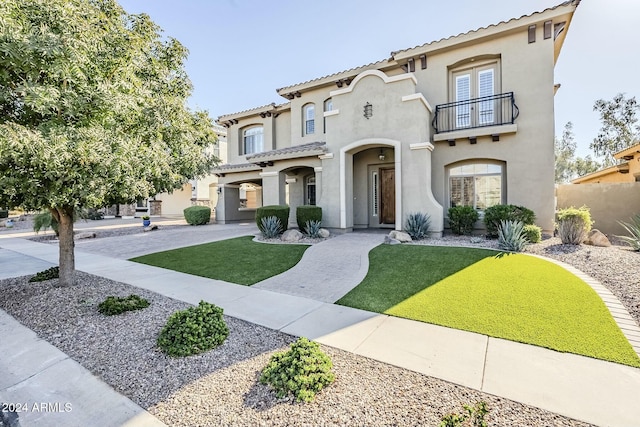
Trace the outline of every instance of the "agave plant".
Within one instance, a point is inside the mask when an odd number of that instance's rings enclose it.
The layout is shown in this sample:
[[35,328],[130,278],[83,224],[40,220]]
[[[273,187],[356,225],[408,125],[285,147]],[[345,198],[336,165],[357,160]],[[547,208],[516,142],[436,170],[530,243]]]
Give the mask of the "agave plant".
[[281,234],[281,224],[280,219],[275,216],[263,217],[261,221],[262,226],[261,228],[263,237],[267,239],[274,238]]
[[316,238],[320,237],[319,235],[321,227],[321,221],[318,221],[313,220],[309,221],[306,221],[304,229],[305,233],[308,237],[312,238]]
[[413,213],[408,215],[405,225],[406,232],[410,235],[412,239],[417,240],[423,239],[428,236],[428,232],[430,225],[430,216],[427,214],[421,213]]
[[506,220],[508,221],[501,221],[498,230],[498,245],[500,249],[516,252],[521,252],[528,242],[524,230],[524,224],[519,221]]
[[619,221],[619,225],[620,223],[631,236],[616,236],[627,243],[636,251],[640,251],[640,213],[631,218],[631,223],[628,223]]

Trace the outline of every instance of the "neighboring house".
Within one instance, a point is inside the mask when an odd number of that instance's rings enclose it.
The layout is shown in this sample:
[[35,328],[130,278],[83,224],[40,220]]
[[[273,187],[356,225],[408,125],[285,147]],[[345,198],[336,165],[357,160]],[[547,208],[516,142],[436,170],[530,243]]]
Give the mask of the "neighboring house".
[[616,183],[640,182],[640,142],[614,154],[614,158],[620,161],[619,163],[610,167],[582,176],[573,180],[572,184]]
[[[202,205],[211,207],[213,215],[218,199],[218,176],[211,174],[197,180],[191,180],[181,188],[169,193],[161,193],[148,199],[140,200],[136,203],[109,207],[104,209],[105,216],[111,216],[140,217],[144,215],[149,215],[169,217],[183,217],[183,210],[189,206]],[[220,159],[222,164],[226,162],[227,156],[226,128],[216,125],[214,129],[218,138],[218,142],[212,153]]]
[[360,228],[402,228],[408,214],[416,212],[429,213],[434,234],[442,233],[449,206],[470,205],[481,212],[487,207],[502,203],[523,205],[535,211],[538,224],[546,230],[553,230],[554,206],[554,94],[559,86],[554,83],[554,68],[579,0],[573,0],[533,14],[392,53],[391,58],[276,90],[289,102],[268,105],[218,117],[218,123],[227,128],[229,162],[215,169],[221,190],[215,219],[222,223],[253,220],[256,206],[288,203],[291,208],[290,224],[295,223],[295,207],[311,203],[323,207],[323,226],[344,231]]

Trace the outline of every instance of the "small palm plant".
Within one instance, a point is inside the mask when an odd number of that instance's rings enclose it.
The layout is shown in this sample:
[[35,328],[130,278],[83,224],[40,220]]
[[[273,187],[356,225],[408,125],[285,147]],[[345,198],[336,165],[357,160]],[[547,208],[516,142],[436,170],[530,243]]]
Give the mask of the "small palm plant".
[[619,222],[625,229],[631,236],[615,236],[628,243],[632,247],[634,251],[640,251],[640,213],[631,218],[631,223]]

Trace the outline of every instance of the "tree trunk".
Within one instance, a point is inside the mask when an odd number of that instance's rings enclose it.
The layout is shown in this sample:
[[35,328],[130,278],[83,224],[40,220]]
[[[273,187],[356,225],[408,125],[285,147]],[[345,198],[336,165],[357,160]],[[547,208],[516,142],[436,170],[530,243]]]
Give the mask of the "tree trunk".
[[59,226],[59,286],[71,286],[75,284],[75,268],[74,245],[75,247],[73,226],[74,220],[74,209],[65,205],[64,207],[51,209],[51,212],[58,222]]

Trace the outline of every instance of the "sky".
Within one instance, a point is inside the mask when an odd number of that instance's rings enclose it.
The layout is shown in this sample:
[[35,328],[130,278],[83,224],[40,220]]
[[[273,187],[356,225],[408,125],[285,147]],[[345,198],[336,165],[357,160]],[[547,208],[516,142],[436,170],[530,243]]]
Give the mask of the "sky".
[[[556,6],[562,0],[458,0],[452,1],[416,0],[326,0],[316,1],[286,0],[118,0],[128,14],[146,13],[162,28],[164,36],[176,38],[190,51],[185,67],[195,88],[188,104],[194,109],[207,110],[212,118],[272,103],[280,104],[287,101],[276,93],[276,89],[389,58],[390,52],[412,47]],[[555,97],[556,135],[560,136],[566,123],[572,121],[580,157],[591,153],[589,145],[600,129],[599,114],[593,111],[594,102],[599,99],[611,100],[618,92],[640,100],[640,65],[638,21],[640,17],[640,0],[582,0],[574,16],[555,70],[555,82],[562,85]]]

